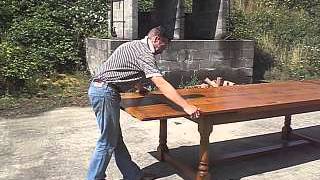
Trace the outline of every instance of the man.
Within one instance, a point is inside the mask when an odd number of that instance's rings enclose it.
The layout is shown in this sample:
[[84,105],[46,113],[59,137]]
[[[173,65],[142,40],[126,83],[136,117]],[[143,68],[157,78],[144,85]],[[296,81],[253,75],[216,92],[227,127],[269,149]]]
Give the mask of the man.
[[122,174],[125,180],[144,180],[143,174],[138,166],[133,162],[125,144],[124,144],[119,121],[120,117],[120,96],[119,92],[123,91],[136,84],[140,92],[145,90],[139,81],[145,78],[150,79],[166,97],[181,107],[188,114],[193,118],[197,118],[201,115],[199,109],[195,106],[187,103],[167,81],[162,76],[157,66],[155,59],[155,55],[160,53],[165,49],[169,42],[169,38],[165,29],[159,26],[150,30],[147,36],[143,39],[125,43],[119,46],[108,59],[102,65],[98,70],[91,83],[88,93],[92,107],[95,113],[97,122],[101,133],[96,145],[95,151],[90,162],[87,178],[89,180],[105,179],[106,176],[105,171],[112,155],[114,153],[116,163]]

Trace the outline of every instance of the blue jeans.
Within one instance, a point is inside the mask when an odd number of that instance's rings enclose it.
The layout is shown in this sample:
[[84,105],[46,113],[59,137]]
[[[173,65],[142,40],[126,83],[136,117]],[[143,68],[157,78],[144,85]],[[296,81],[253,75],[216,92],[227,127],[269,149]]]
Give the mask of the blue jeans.
[[114,153],[116,163],[122,174],[125,180],[137,180],[141,178],[142,174],[140,168],[133,162],[125,144],[124,143],[121,131],[119,119],[120,119],[120,102],[121,98],[119,93],[117,91],[106,85],[98,86],[92,81],[88,93],[91,104],[95,113],[97,123],[100,130],[100,136],[97,142],[95,150],[91,159],[89,167],[87,176],[87,180],[99,180],[107,178],[105,172],[110,160],[113,153]]

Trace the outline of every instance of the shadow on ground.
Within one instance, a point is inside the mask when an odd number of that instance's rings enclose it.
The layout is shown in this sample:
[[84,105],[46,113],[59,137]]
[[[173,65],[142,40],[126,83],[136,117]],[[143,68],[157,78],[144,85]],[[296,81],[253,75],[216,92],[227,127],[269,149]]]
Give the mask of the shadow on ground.
[[[286,168],[313,161],[320,159],[320,154],[319,147],[312,144],[308,145],[300,146],[269,153],[263,155],[250,157],[240,160],[236,160],[218,163],[218,164],[210,168],[210,172],[216,180],[236,180],[253,175],[255,175]],[[224,154],[236,152],[273,145],[281,143],[281,133],[274,133],[272,134],[268,134],[237,139],[213,143],[210,144],[209,149],[209,155],[214,158],[214,155]],[[198,161],[199,147],[198,145],[194,146],[183,146],[172,149],[169,147],[171,155],[183,163],[196,168],[197,166],[196,162]],[[163,162],[157,162],[146,167],[142,170],[154,174],[158,178],[166,177],[175,174],[180,174],[171,166],[167,166],[167,163]],[[320,139],[320,126],[315,126],[311,127],[298,129],[294,130],[299,133]],[[152,156],[157,157],[155,152],[149,152]],[[210,164],[215,164],[211,160]]]

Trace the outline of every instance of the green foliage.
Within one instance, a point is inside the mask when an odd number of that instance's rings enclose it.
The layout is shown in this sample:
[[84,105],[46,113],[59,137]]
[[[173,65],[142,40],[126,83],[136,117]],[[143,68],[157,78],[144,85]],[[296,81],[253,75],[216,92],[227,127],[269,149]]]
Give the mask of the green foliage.
[[15,8],[12,7],[8,1],[0,1],[0,37],[1,37],[4,31],[11,22],[15,13]]
[[48,76],[51,74],[82,70],[86,69],[84,40],[87,36],[104,38],[108,37],[107,16],[108,4],[103,0],[94,1],[90,0],[66,1],[62,0],[43,0],[45,1],[31,0],[22,1],[14,0],[5,0],[0,2],[0,50],[0,63],[1,67],[0,72],[0,94],[7,93],[12,93],[17,90],[23,89],[26,84],[31,84],[29,81],[39,76]]
[[[29,80],[32,76],[38,72],[38,64],[37,59],[32,59],[24,48],[15,45],[15,44],[8,42],[2,42],[0,45],[0,81],[1,85],[0,92],[2,94],[7,93],[18,90],[24,83],[20,80]],[[27,56],[24,55],[27,54]]]
[[25,19],[17,23],[13,23],[8,32],[6,38],[7,41],[13,42],[17,42],[20,47],[24,47],[26,51],[24,58],[32,59],[33,62],[38,62],[37,66],[40,72],[48,73],[56,71],[56,70],[61,71],[71,69],[76,65],[81,63],[81,59],[79,55],[76,42],[73,38],[73,35],[62,26],[51,20],[35,16],[31,18]]
[[139,11],[144,12],[148,12],[152,10],[154,1],[152,0],[140,0],[138,1]]
[[[260,69],[270,70],[270,66],[273,66],[268,76],[269,78],[292,79],[302,79],[307,78],[320,77],[320,44],[320,24],[319,20],[320,16],[320,4],[319,0],[309,0],[305,1],[291,0],[264,0],[250,1],[235,1],[233,5],[232,14],[230,19],[231,25],[230,29],[232,36],[243,39],[252,39],[256,40],[259,51],[256,51],[255,60],[255,65],[258,65]],[[274,60],[270,62],[270,56]]]
[[22,58],[22,56],[25,52],[25,50],[11,43],[7,42],[2,42],[0,45],[0,67],[1,65],[0,73],[1,77],[6,77],[10,79],[19,78],[28,79],[30,75],[33,71],[37,69],[36,64],[36,62],[31,62],[27,60],[29,59]]
[[193,76],[192,74],[189,81],[184,80],[184,78],[182,75],[181,80],[181,81],[179,85],[178,84],[178,88],[184,88],[192,86],[199,85],[201,82],[198,77],[197,74],[193,73]]
[[[139,0],[138,3],[139,11],[143,12],[147,12],[152,11],[152,9],[154,5],[154,0]],[[191,12],[192,10],[192,0],[184,0],[185,11],[187,12]]]

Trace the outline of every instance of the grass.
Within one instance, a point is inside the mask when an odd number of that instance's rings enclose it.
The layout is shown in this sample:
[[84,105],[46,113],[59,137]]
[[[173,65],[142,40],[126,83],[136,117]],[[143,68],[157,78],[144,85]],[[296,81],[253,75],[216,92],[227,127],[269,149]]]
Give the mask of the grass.
[[180,84],[179,83],[178,88],[186,88],[192,86],[198,85],[202,83],[201,82],[198,78],[196,73],[194,72],[192,76],[191,74],[190,81],[185,81],[183,80],[183,76],[181,77]]
[[29,83],[29,93],[24,92],[14,96],[8,95],[0,97],[0,117],[8,118],[33,116],[43,112],[51,110],[56,108],[70,106],[79,106],[81,107],[90,105],[88,102],[87,91],[89,79],[89,75],[84,72],[78,72],[74,74],[58,74],[49,78],[44,78],[38,79],[33,82],[32,90]]
[[298,44],[287,47],[284,45],[274,43],[276,42],[272,36],[268,34],[264,34],[258,41],[258,46],[269,54],[273,57],[274,65],[270,69],[270,70],[266,72],[265,78],[270,81],[281,80],[292,80],[315,79],[320,78],[320,59],[319,61],[320,54],[320,50],[316,47],[311,46],[307,46],[303,44]]

